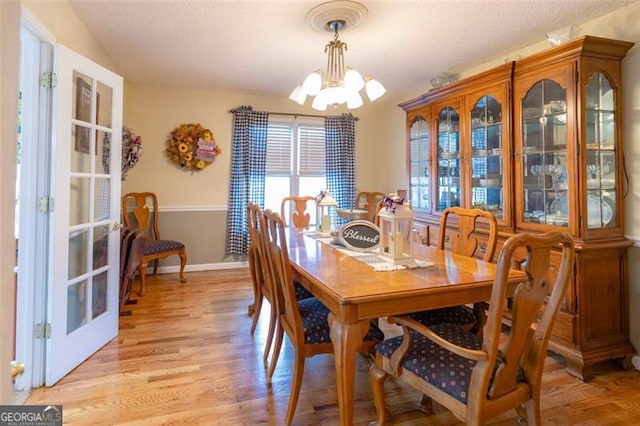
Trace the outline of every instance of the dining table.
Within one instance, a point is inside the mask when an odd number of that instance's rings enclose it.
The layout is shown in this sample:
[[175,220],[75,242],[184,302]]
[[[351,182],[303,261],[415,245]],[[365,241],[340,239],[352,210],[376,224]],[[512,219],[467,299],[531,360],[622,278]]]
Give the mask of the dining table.
[[[496,272],[495,264],[426,245],[415,243],[412,248],[412,255],[422,267],[377,271],[368,260],[377,254],[350,252],[328,238],[309,231],[305,232],[290,230],[287,235],[287,246],[293,277],[299,282],[330,310],[329,318],[330,334],[334,349],[335,369],[339,411],[341,425],[352,425],[355,386],[356,352],[370,326],[370,321],[389,316],[478,302],[489,301]],[[527,278],[525,272],[513,269],[509,275],[509,292],[513,293],[517,284]]]

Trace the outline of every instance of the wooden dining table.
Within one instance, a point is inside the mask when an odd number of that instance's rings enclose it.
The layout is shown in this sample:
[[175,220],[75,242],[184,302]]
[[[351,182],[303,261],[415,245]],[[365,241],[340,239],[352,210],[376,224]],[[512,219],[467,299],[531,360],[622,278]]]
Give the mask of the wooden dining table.
[[[431,263],[426,267],[380,272],[374,270],[372,266],[310,234],[291,230],[287,236],[288,251],[294,277],[329,309],[330,336],[334,347],[335,369],[341,425],[353,425],[353,413],[356,351],[362,342],[372,320],[388,316],[489,300],[497,265],[478,259],[471,258],[417,243],[413,248],[413,257]],[[523,271],[511,270],[510,275],[511,293],[526,275]]]

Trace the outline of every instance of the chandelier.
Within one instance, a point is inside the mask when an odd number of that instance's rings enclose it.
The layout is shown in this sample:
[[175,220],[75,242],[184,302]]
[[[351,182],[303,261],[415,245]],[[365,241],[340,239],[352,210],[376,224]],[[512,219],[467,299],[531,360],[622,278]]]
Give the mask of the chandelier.
[[311,107],[320,111],[325,111],[329,105],[345,104],[349,110],[362,106],[363,102],[360,91],[364,88],[368,98],[373,102],[384,94],[386,90],[380,82],[368,76],[363,75],[353,68],[345,67],[344,58],[344,53],[347,49],[347,44],[339,40],[339,31],[345,27],[345,20],[336,19],[329,21],[326,25],[326,29],[334,32],[334,39],[325,46],[325,51],[328,55],[326,72],[317,70],[309,74],[302,83],[294,89],[289,98],[300,105],[304,105],[307,96],[315,96]]

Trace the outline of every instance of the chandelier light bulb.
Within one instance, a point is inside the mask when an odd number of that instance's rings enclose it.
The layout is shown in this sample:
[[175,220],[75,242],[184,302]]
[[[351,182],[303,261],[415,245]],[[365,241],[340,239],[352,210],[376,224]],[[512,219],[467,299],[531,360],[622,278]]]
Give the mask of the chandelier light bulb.
[[381,97],[386,91],[382,84],[375,79],[369,78],[365,85],[365,89],[368,97],[370,101],[374,101]]
[[353,90],[357,92],[361,90],[365,86],[364,80],[361,74],[355,69],[349,68],[345,74],[344,79],[344,84],[347,89]]
[[316,71],[309,74],[303,82],[302,87],[306,93],[311,96],[316,96],[321,89],[322,85],[322,77],[319,71]]
[[313,72],[307,76],[301,86],[296,87],[289,98],[300,105],[304,104],[307,95],[315,97],[312,103],[313,108],[320,111],[325,111],[329,105],[335,105],[346,104],[348,109],[358,108],[363,105],[362,97],[359,92],[364,88],[370,101],[375,101],[387,91],[378,81],[369,77],[365,77],[356,70],[345,66],[344,53],[347,49],[346,43],[340,41],[338,31],[345,28],[346,20],[333,20],[327,23],[326,27],[334,32],[334,39],[325,46],[325,52],[327,56],[327,67],[325,72],[318,70]]
[[348,90],[347,97],[347,108],[350,109],[354,109],[358,108],[363,105],[363,101],[362,98],[358,92],[359,91],[350,90],[346,89]]
[[299,104],[300,105],[304,105],[307,95],[302,86],[303,85],[298,85],[292,92],[289,97],[289,99]]

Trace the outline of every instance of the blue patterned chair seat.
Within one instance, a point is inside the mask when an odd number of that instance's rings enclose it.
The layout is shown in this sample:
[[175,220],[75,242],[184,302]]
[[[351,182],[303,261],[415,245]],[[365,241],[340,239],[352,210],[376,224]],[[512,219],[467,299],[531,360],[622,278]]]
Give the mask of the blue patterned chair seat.
[[160,253],[182,249],[185,245],[182,243],[177,241],[167,240],[150,240],[146,242],[143,252],[143,255],[146,256]]
[[295,295],[297,300],[307,299],[308,298],[313,297],[313,294],[303,287],[300,283],[295,280],[294,281]]
[[[411,344],[402,363],[403,368],[415,374],[460,401],[466,404],[469,384],[472,370],[476,362],[457,355],[443,348],[419,333],[411,332],[412,338]],[[432,331],[449,341],[459,346],[470,349],[480,349],[482,345],[482,339],[472,333],[466,331],[458,325],[444,323],[430,327]],[[403,336],[397,336],[376,345],[376,351],[389,359],[394,351],[400,346]]]
[[472,309],[463,305],[426,311],[416,312],[406,316],[425,325],[430,327],[439,324],[449,323],[450,324],[463,325],[476,323],[477,319]]
[[[298,301],[298,305],[304,329],[305,343],[309,344],[330,343],[330,330],[327,319],[330,310],[314,297]],[[366,341],[381,341],[385,338],[383,333],[376,325],[372,324],[365,338]]]

